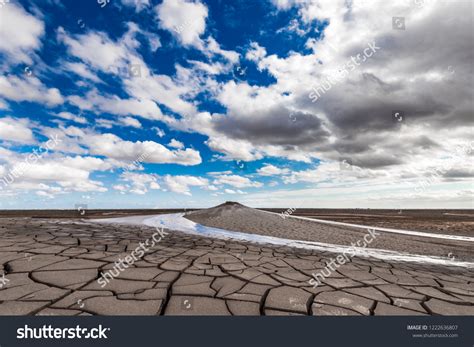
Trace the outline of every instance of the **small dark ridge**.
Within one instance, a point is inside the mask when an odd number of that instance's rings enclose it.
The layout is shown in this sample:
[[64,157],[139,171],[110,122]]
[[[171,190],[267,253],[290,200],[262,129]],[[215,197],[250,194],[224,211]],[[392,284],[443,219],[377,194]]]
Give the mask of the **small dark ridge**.
[[233,206],[238,206],[245,207],[245,206],[237,202],[231,201],[226,201],[226,202],[215,207]]

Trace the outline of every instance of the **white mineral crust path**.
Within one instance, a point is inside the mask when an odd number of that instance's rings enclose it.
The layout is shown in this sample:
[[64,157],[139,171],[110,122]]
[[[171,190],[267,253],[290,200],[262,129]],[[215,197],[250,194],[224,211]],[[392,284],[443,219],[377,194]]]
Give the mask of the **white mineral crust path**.
[[[336,253],[345,253],[351,255],[376,258],[376,259],[407,262],[415,262],[425,264],[451,266],[469,268],[474,268],[474,262],[457,261],[450,258],[431,256],[412,254],[380,249],[356,247],[308,241],[287,239],[239,232],[204,226],[184,218],[184,213],[179,213],[175,214],[166,214],[142,216],[89,220],[98,223],[106,223],[136,225],[144,225],[152,227],[162,227],[171,230],[175,230],[189,234],[221,239],[228,240],[234,240],[252,242],[260,244],[270,244],[297,248],[302,249],[313,250]],[[353,224],[334,222],[327,223],[328,224],[354,226]],[[385,228],[375,228],[357,225],[357,227],[361,227],[384,231]],[[300,217],[293,217],[317,222],[320,221],[308,218]],[[426,234],[422,232],[411,232],[407,235],[411,235]],[[462,237],[468,239],[463,241],[472,241],[472,238],[466,237]],[[400,230],[400,234],[407,234],[407,232]],[[439,236],[452,236],[448,235],[429,234]],[[456,241],[461,239],[454,238]]]

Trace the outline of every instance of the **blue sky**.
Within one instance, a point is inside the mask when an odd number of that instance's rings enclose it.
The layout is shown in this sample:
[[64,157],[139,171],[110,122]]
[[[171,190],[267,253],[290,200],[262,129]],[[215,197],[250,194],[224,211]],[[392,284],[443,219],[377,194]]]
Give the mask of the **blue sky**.
[[[11,1],[0,8],[0,208],[73,208],[75,204],[86,204],[91,208],[207,207],[233,199],[252,206],[299,207],[472,208],[472,110],[472,21],[467,0],[444,4],[431,1],[401,1],[386,5],[379,1],[302,1],[290,0],[246,1],[152,0]],[[393,27],[393,17],[404,19],[404,30]],[[461,17],[454,25],[443,19]],[[47,145],[40,156],[30,156]]]

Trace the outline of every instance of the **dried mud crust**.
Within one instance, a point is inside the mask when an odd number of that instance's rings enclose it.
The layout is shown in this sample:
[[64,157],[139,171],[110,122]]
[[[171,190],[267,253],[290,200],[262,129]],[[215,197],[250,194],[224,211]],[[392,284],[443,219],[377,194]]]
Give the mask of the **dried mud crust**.
[[116,260],[123,259],[154,233],[154,229],[129,226],[104,225],[64,220],[16,218],[0,220],[0,276],[6,283],[0,289],[0,315],[474,315],[474,293],[473,272],[445,267],[433,267],[404,263],[393,263],[357,258],[341,267],[315,289],[308,282],[312,273],[323,269],[333,254],[212,239],[186,235],[173,231],[145,255],[103,288],[97,282],[100,273],[112,268]]

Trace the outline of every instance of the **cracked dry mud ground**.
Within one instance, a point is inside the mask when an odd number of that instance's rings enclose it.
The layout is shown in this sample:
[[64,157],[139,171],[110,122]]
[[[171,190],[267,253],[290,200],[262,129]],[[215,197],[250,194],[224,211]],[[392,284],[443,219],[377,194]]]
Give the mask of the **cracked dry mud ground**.
[[428,315],[474,315],[474,281],[473,270],[429,266],[412,263],[394,263],[355,257],[315,289],[308,283],[311,273],[323,268],[334,254],[213,239],[187,235],[173,231],[131,267],[103,288],[96,282],[101,272],[111,269],[118,258],[122,259],[153,234],[154,228],[131,226],[105,225],[69,220],[18,218],[0,219],[0,278],[6,283],[0,282],[0,315],[7,315]]

